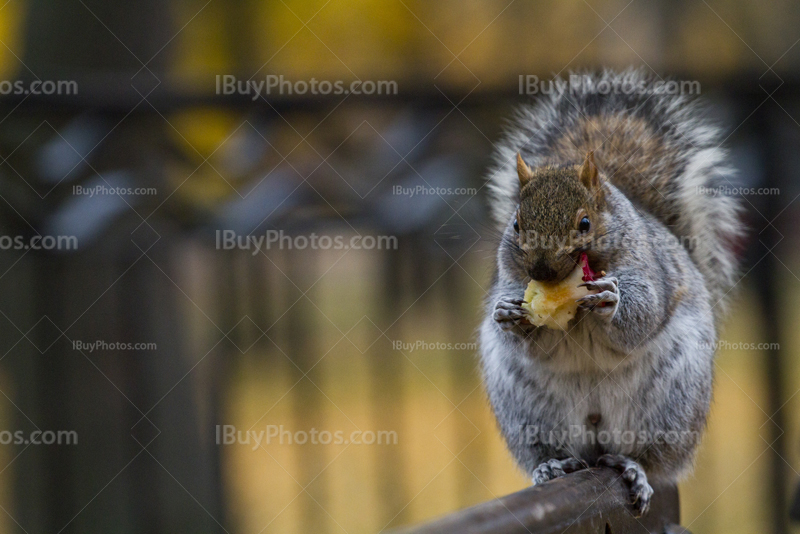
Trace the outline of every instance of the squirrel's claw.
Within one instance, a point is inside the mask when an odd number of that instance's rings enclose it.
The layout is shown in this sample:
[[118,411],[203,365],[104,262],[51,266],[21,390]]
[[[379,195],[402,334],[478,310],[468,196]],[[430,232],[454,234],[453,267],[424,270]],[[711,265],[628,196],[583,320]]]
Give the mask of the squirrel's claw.
[[578,287],[585,287],[590,290],[618,292],[618,279],[614,277],[609,277],[581,283]]
[[653,493],[653,489],[648,482],[646,473],[638,463],[622,455],[608,454],[601,456],[598,460],[598,465],[610,467],[620,472],[623,479],[629,487],[631,502],[636,513],[636,517],[640,517],[644,515],[648,512]]
[[609,277],[579,284],[592,291],[600,291],[597,293],[588,295],[576,300],[580,308],[591,311],[609,320],[615,315],[620,298],[618,283],[618,279],[613,277]]
[[587,464],[581,460],[574,458],[569,458],[561,460],[552,459],[542,463],[532,472],[532,480],[534,485],[538,485],[548,481],[582,469],[588,468]]
[[504,298],[496,302],[493,314],[493,319],[497,322],[502,331],[512,331],[516,329],[521,330],[522,335],[526,335],[532,330],[536,327],[528,321],[529,313],[520,305],[524,302],[522,299],[510,298]]
[[521,307],[521,301],[514,299],[509,299],[505,300],[501,300],[496,303],[493,317],[497,322],[504,321],[523,319],[527,318],[527,311]]

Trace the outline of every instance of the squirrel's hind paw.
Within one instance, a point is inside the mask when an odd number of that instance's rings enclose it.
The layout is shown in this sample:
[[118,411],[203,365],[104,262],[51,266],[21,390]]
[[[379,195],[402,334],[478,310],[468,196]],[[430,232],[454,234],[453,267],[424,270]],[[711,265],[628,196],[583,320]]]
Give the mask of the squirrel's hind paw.
[[534,486],[548,481],[588,467],[586,463],[574,458],[569,458],[561,460],[552,459],[542,463],[532,472],[532,479]]
[[630,491],[631,502],[637,517],[641,517],[648,512],[653,493],[653,489],[648,482],[646,473],[638,463],[622,455],[616,455],[608,454],[601,456],[598,460],[598,465],[610,467],[620,472]]

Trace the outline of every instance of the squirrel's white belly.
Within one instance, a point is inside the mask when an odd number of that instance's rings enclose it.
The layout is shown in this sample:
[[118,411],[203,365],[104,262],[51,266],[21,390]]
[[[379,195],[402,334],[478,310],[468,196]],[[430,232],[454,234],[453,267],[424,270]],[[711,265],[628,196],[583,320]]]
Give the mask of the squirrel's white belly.
[[646,410],[640,405],[642,387],[646,379],[642,361],[649,358],[643,355],[624,355],[606,348],[595,340],[582,339],[581,332],[574,332],[566,339],[561,339],[545,358],[536,357],[529,363],[537,368],[534,372],[541,383],[546,384],[552,394],[553,410],[561,413],[561,420],[556,429],[557,437],[567,442],[571,452],[583,457],[593,450],[601,450],[608,453],[631,454],[637,450],[637,443],[646,443],[644,414]]
[[605,453],[630,454],[637,450],[637,443],[646,443],[645,426],[642,415],[643,410],[637,400],[640,380],[632,374],[626,373],[624,377],[611,375],[602,379],[577,386],[564,384],[564,390],[570,392],[562,399],[568,407],[565,420],[567,433],[570,449],[582,456],[593,450],[601,450]]

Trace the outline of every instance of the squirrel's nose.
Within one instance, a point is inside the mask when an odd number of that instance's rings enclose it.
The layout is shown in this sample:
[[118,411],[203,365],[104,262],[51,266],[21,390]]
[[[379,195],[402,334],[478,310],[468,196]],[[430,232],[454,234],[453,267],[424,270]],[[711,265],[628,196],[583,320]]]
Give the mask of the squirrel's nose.
[[532,265],[528,270],[528,274],[533,280],[542,281],[554,281],[557,279],[558,275],[557,271],[550,267],[545,260],[539,260]]

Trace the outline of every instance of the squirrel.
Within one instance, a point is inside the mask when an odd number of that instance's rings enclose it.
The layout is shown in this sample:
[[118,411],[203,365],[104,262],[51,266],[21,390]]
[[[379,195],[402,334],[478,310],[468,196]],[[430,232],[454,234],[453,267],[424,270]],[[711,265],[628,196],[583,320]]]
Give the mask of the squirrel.
[[[495,271],[478,337],[485,388],[502,434],[513,456],[535,485],[590,466],[608,466],[618,471],[630,490],[631,504],[637,518],[648,512],[653,492],[651,481],[674,483],[690,472],[710,406],[717,334],[739,267],[735,249],[744,232],[740,204],[724,187],[733,173],[726,150],[720,147],[720,129],[706,118],[705,107],[696,99],[658,89],[659,81],[635,69],[618,73],[606,71],[556,80],[556,91],[520,108],[497,148],[489,179],[490,205],[500,233]],[[558,282],[568,277],[584,256],[600,277],[581,283],[592,293],[577,300],[580,307],[565,331],[532,324],[523,304],[523,293],[529,281]]]

